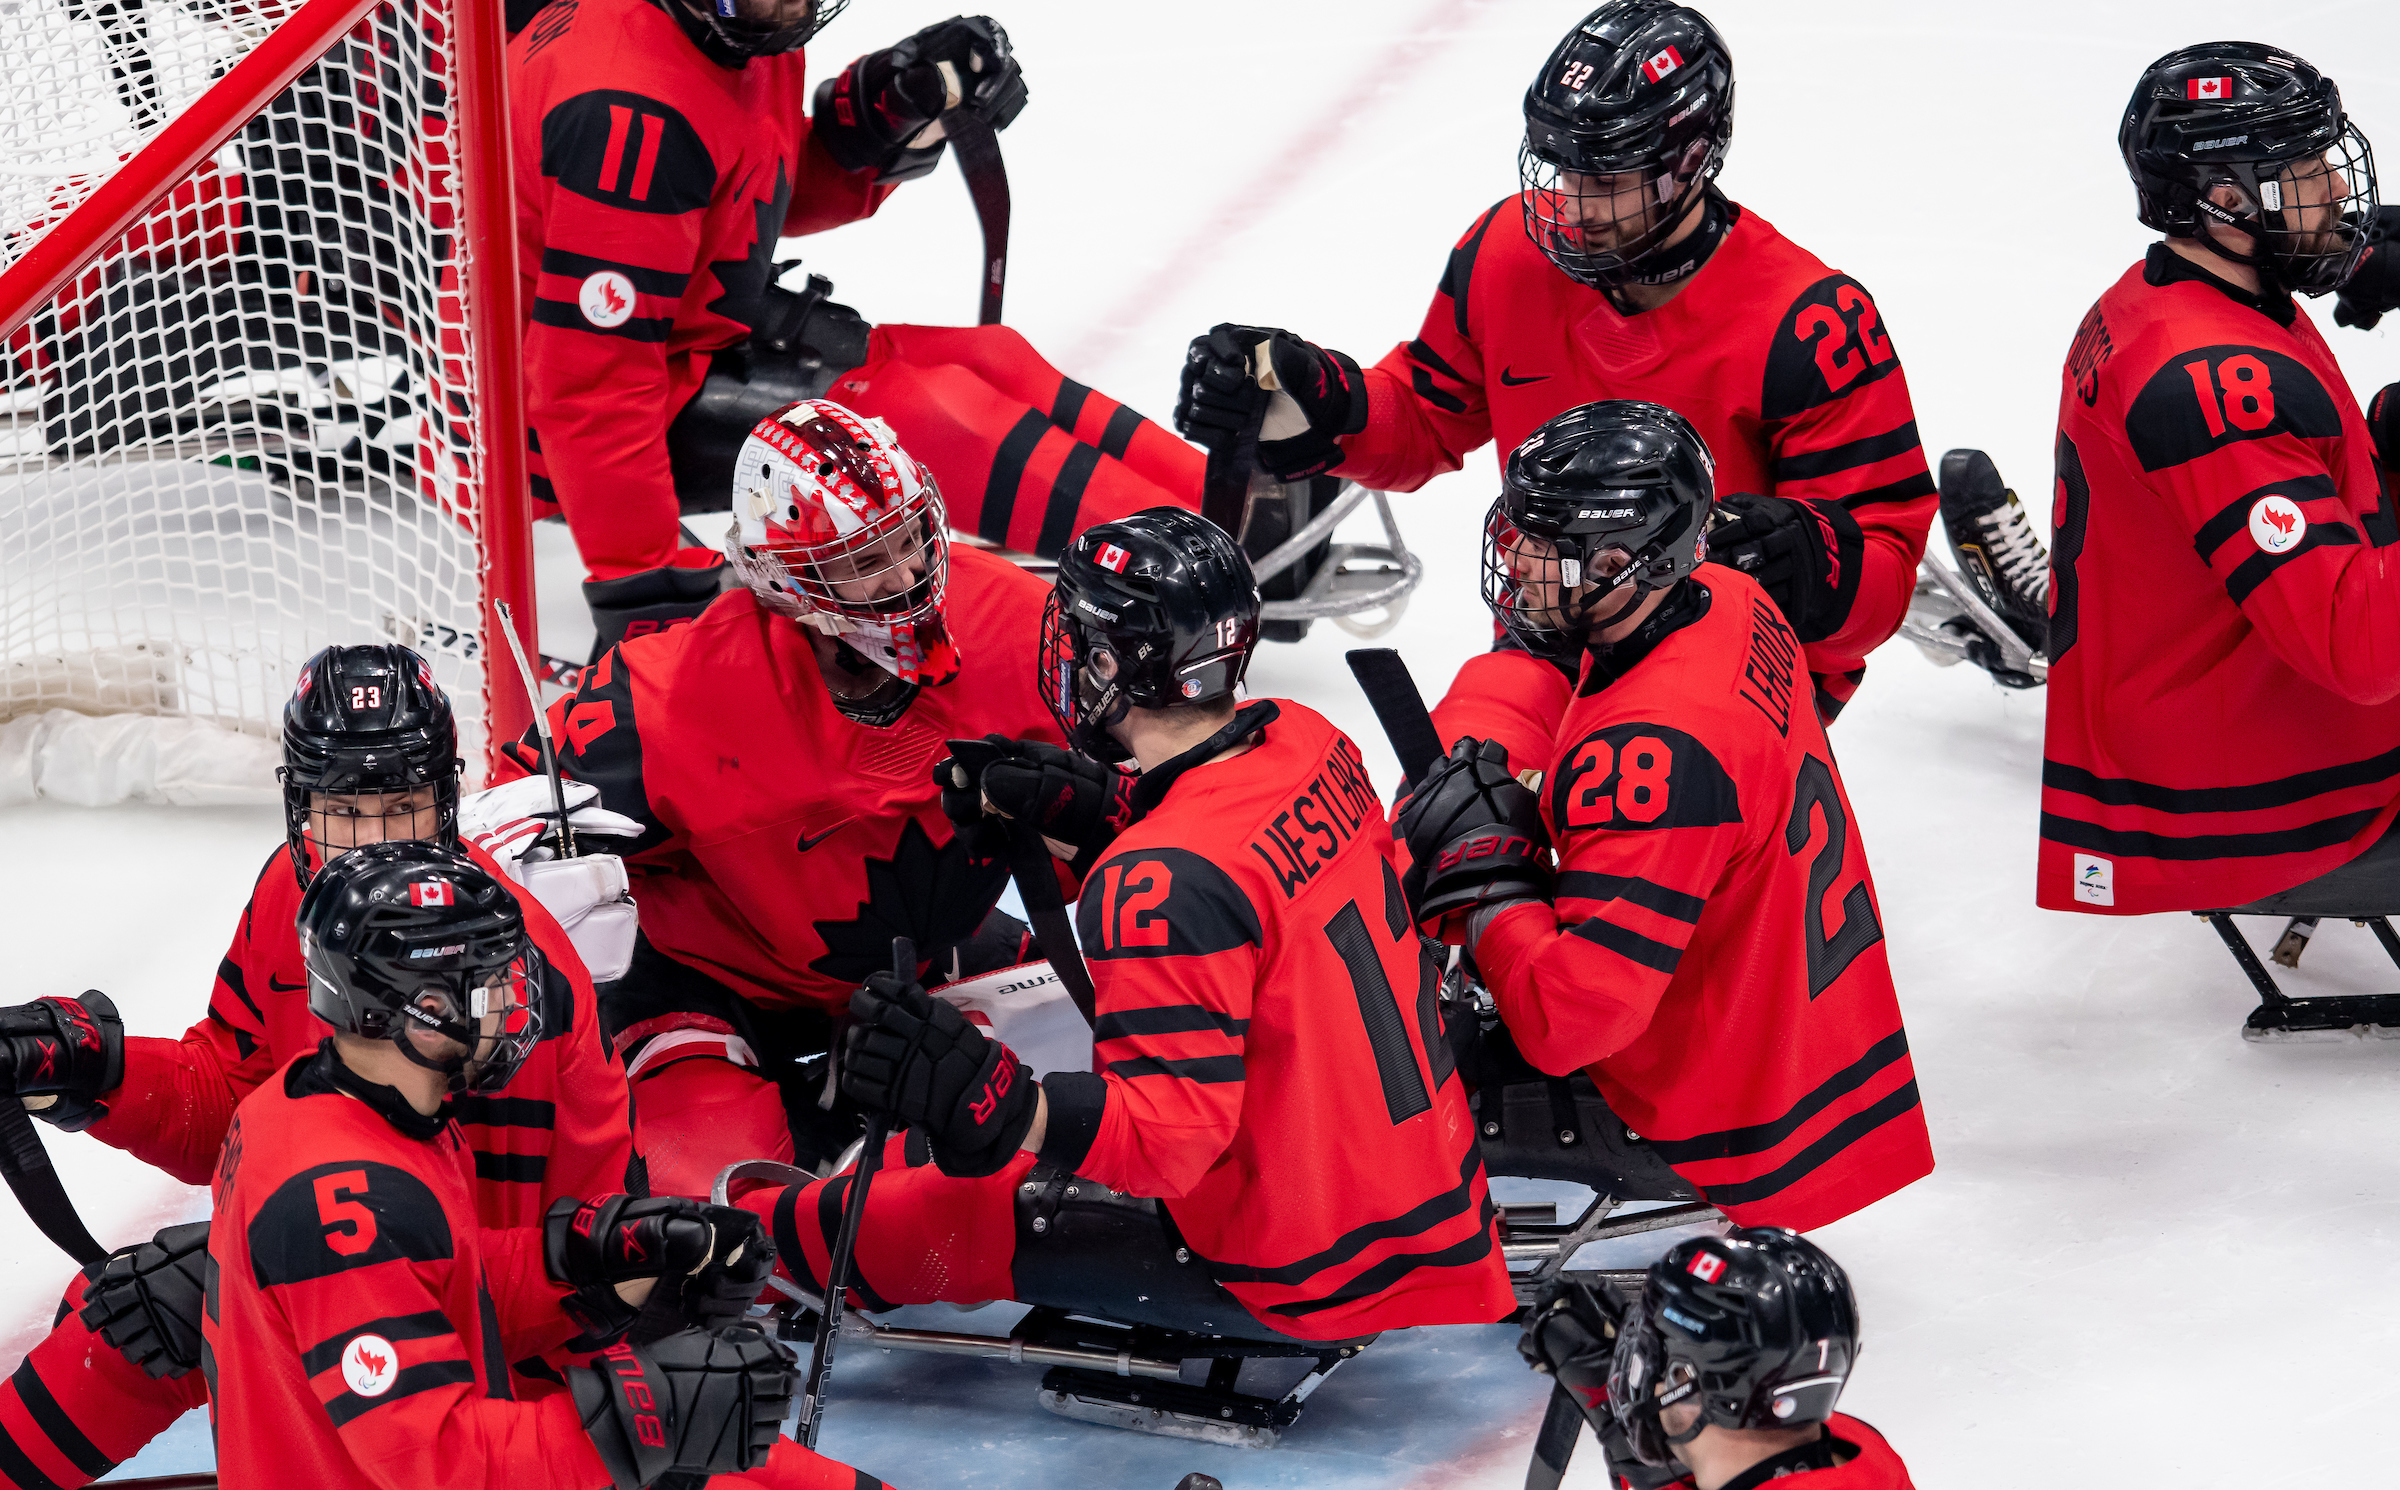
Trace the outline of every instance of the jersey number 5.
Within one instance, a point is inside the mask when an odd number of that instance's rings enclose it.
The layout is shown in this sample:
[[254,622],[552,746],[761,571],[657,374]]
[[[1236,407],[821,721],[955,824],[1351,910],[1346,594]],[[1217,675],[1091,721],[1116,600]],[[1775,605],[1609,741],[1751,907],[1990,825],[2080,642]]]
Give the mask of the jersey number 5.
[[320,1222],[325,1226],[324,1240],[330,1249],[343,1256],[353,1256],[364,1251],[374,1243],[377,1233],[377,1222],[374,1213],[353,1196],[364,1196],[368,1183],[364,1170],[350,1170],[316,1177],[314,1191]]
[[1796,857],[1812,841],[1812,808],[1822,812],[1827,837],[1810,864],[1806,909],[1805,952],[1812,1000],[1838,979],[1856,957],[1884,937],[1863,874],[1842,898],[1843,923],[1830,937],[1825,931],[1824,899],[1842,877],[1846,852],[1847,820],[1838,787],[1828,764],[1813,755],[1804,757],[1796,779],[1795,800],[1786,832],[1787,851]]

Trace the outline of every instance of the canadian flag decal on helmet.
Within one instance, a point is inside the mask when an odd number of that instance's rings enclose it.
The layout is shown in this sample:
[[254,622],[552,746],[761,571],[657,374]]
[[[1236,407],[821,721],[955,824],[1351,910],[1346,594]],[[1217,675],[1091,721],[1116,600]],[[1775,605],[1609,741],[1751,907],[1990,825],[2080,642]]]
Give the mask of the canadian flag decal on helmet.
[[1642,61],[1642,70],[1646,78],[1653,83],[1658,83],[1684,65],[1678,49],[1671,45]]
[[2192,100],[2225,100],[2233,97],[2233,78],[2226,76],[2187,79],[2186,98]]
[[445,880],[416,881],[410,884],[410,896],[412,907],[446,907],[454,904],[452,884]]
[[1726,1265],[1723,1257],[1703,1252],[1694,1256],[1688,1264],[1687,1271],[1705,1283],[1714,1283],[1722,1276]]
[[1122,575],[1130,561],[1130,553],[1118,546],[1103,542],[1094,554],[1094,562],[1101,567]]

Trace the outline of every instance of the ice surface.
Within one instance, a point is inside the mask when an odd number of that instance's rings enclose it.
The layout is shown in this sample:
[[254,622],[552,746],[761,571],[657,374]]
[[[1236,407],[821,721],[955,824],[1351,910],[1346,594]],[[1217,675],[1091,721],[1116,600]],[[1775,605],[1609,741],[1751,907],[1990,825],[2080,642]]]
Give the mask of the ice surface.
[[[2216,941],[2188,918],[2069,918],[2031,905],[2042,695],[2003,693],[1968,666],[1941,672],[1901,643],[1885,648],[1834,736],[1872,860],[1940,1167],[1931,1178],[1820,1235],[1858,1279],[1868,1347],[1844,1406],[1884,1428],[1928,1488],[2127,1483],[2213,1486],[2384,1481],[2399,1390],[2400,1324],[2381,1297],[2400,1235],[2400,1044],[2249,1047],[2235,1033],[2252,997]],[[1473,213],[1512,190],[1515,111],[1524,83],[1583,2],[1010,3],[1000,11],[1027,63],[1034,102],[1005,139],[1016,199],[1009,318],[1069,373],[1164,418],[1186,339],[1222,318],[1283,325],[1368,360],[1414,334],[1450,244]],[[1741,62],[1740,127],[1725,182],[1735,196],[1874,290],[1907,364],[1927,450],[1982,445],[2043,518],[2060,361],[2084,308],[2142,249],[2112,135],[2139,67],[2174,45],[2227,34],[2281,42],[2335,70],[2365,131],[2400,139],[2400,19],[2388,4],[1875,5],[1710,4]],[[1200,1467],[1229,1485],[1516,1487],[1544,1390],[1496,1327],[1390,1337],[1334,1378],[1275,1452],[1211,1451],[1053,1419],[1034,1407],[1035,1370],[858,1351],[844,1355],[825,1446],[899,1485],[1166,1487]],[[141,1032],[177,1031],[203,1008],[209,974],[276,824],[270,812],[33,807],[0,812],[0,896],[13,948],[10,999],[103,986]],[[875,222],[791,245],[871,319],[955,322],[973,316],[976,240],[965,196],[951,170],[902,191]],[[1486,635],[1473,575],[1476,524],[1493,482],[1490,453],[1394,504],[1429,577],[1393,642],[1434,690]],[[103,1240],[125,1241],[189,1207],[187,1194],[87,1139],[49,1135],[71,1187]],[[1339,660],[1348,639],[1323,624],[1305,644],[1262,651],[1253,684],[1333,713],[1389,787],[1391,760]],[[2,1366],[45,1324],[67,1267],[19,1218],[0,1216],[0,1282],[19,1307]],[[2396,978],[2363,931],[2329,925],[2286,986],[2313,992],[2388,990]],[[947,0],[889,0],[846,13],[818,51],[839,58],[953,13]],[[584,645],[563,534],[543,531],[546,651],[578,656]],[[2400,375],[2393,334],[2338,330],[2311,305],[2362,394]],[[206,1431],[192,1421],[135,1467],[148,1474],[205,1463]],[[1601,1483],[1588,1442],[1568,1484]]]

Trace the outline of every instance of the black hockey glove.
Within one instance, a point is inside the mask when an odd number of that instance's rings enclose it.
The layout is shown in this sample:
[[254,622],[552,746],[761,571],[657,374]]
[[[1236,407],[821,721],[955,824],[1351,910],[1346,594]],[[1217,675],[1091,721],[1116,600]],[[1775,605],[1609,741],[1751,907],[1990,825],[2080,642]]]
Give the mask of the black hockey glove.
[[1625,1313],[1623,1304],[1605,1282],[1595,1287],[1573,1278],[1554,1282],[1526,1314],[1517,1350],[1534,1370],[1550,1376],[1572,1396],[1607,1456],[1613,1484],[1620,1479],[1633,1490],[1659,1490],[1682,1480],[1676,1470],[1645,1465],[1634,1452],[1629,1437],[1612,1410],[1608,1390],[1611,1365]]
[[1509,773],[1505,748],[1498,741],[1461,739],[1400,805],[1394,828],[1407,845],[1413,862],[1403,879],[1403,891],[1422,928],[1437,936],[1445,916],[1516,900],[1551,900],[1553,879],[1543,856],[1550,845],[1536,794]]
[[107,1256],[97,1277],[88,1285],[79,1317],[83,1325],[154,1379],[180,1378],[199,1365],[209,1223],[202,1221],[162,1229],[151,1241],[119,1249]]
[[696,1272],[661,1277],[626,1338],[639,1346],[687,1328],[715,1329],[741,1322],[766,1285],[777,1256],[777,1249],[760,1218],[747,1210],[704,1204],[701,1209],[714,1231],[709,1259]]
[[550,1278],[576,1290],[561,1303],[566,1312],[594,1336],[613,1339],[631,1327],[643,1311],[618,1295],[615,1284],[642,1279],[678,1278],[696,1272],[716,1258],[710,1205],[680,1197],[638,1198],[615,1193],[582,1201],[567,1197],[552,1202],[544,1221],[545,1263]]
[[987,121],[995,131],[1005,130],[1023,109],[1029,93],[1005,30],[989,16],[957,17],[924,29],[893,47],[865,55],[819,86],[812,104],[813,133],[846,171],[873,171],[878,184],[895,184],[927,174],[939,162],[945,141],[912,150],[908,143],[950,108],[963,108]]
[[1864,555],[1864,536],[1855,519],[1836,502],[1817,503],[1739,493],[1720,497],[1707,539],[1707,559],[1738,569],[1756,579],[1781,608],[1801,643],[1819,641],[1835,633],[1845,621],[1858,590]]
[[1052,744],[1010,738],[995,732],[981,740],[951,740],[951,755],[935,768],[945,814],[962,825],[985,823],[984,803],[1005,820],[1036,826],[1043,836],[1073,849],[1067,861],[1072,872],[1082,875],[1135,819],[1132,797],[1136,776]]
[[123,1083],[122,1022],[110,998],[94,989],[77,998],[46,998],[0,1010],[0,1081],[19,1098],[51,1096],[56,1100],[37,1109],[33,1114],[67,1131],[80,1131],[102,1118],[109,1109],[101,1099]]
[[928,995],[918,984],[881,971],[870,976],[850,1000],[853,1024],[844,1038],[842,1088],[864,1109],[889,1113],[897,1122],[924,1132],[938,1169],[957,1179],[995,1174],[1012,1160],[1035,1119],[1039,1090],[1031,1071],[1001,1042],[988,1038],[953,1005]]
[[644,1346],[620,1342],[567,1374],[582,1422],[618,1490],[638,1490],[674,1470],[713,1475],[745,1472],[765,1463],[793,1400],[798,1375],[790,1361],[759,1327],[739,1324],[720,1331],[685,1330]]
[[[1174,418],[1179,433],[1213,450],[1240,438],[1254,420],[1264,418],[1257,452],[1259,464],[1281,481],[1292,482],[1325,473],[1344,461],[1337,437],[1358,433],[1365,426],[1369,404],[1358,364],[1346,354],[1318,347],[1283,330],[1222,323],[1190,344]],[[1289,397],[1305,427],[1291,433],[1280,428],[1269,407],[1278,390]],[[1252,349],[1266,342],[1276,389],[1261,386]]]
[[932,986],[955,982],[1035,961],[1041,955],[1027,923],[996,907],[987,914],[975,933],[934,957],[930,977]]
[[2400,382],[2385,385],[2369,403],[2367,415],[2377,462],[2387,474],[2387,486],[2392,479],[2400,478]]
[[2337,290],[2334,320],[2339,325],[2371,331],[2383,314],[2400,309],[2400,204],[2381,206],[2368,230],[2368,247],[2348,279]]

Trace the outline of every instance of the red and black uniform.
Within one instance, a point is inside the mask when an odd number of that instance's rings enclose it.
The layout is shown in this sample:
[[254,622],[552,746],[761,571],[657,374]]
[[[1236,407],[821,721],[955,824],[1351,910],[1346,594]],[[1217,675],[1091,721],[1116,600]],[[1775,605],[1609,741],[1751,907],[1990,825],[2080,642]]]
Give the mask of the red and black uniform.
[[[124,1040],[125,1078],[90,1135],[153,1164],[187,1184],[205,1183],[214,1171],[237,1105],[296,1058],[315,1049],[328,1029],[308,1008],[305,965],[295,927],[301,891],[281,846],[265,862],[217,976],[207,1014],[179,1040],[131,1036]],[[532,896],[517,895],[529,936],[543,955],[543,1036],[502,1094],[462,1094],[450,1104],[469,1152],[479,1224],[492,1227],[536,1226],[552,1199],[645,1190],[634,1147],[625,1079],[602,1040],[592,986],[565,932]],[[88,1278],[80,1273],[70,1283],[59,1320],[0,1389],[0,1486],[31,1490],[88,1483],[134,1453],[207,1397],[201,1374],[155,1381],[84,1326],[78,1315]],[[498,881],[516,887],[480,850],[461,848]]]
[[456,1123],[415,1113],[392,1088],[369,1084],[340,1066],[330,1039],[247,1098],[228,1136],[215,1179],[203,1351],[221,1479],[232,1485],[372,1486],[382,1490],[469,1483],[588,1490],[609,1478],[565,1387],[512,1373],[510,1359],[556,1348],[576,1333],[545,1270],[541,1228],[485,1229],[472,1150]]
[[1865,288],[1785,238],[1758,214],[1718,199],[1709,207],[1723,219],[1721,242],[1675,297],[1657,309],[1625,316],[1603,292],[1562,274],[1522,231],[1520,200],[1511,196],[1478,218],[1456,245],[1417,339],[1397,347],[1366,374],[1367,426],[1340,441],[1347,458],[1337,471],[1372,487],[1407,491],[1460,466],[1466,453],[1494,439],[1505,454],[1550,417],[1591,400],[1640,398],[1674,409],[1697,427],[1716,460],[1715,489],[1838,505],[1857,521],[1865,540],[1862,572],[1837,584],[1854,595],[1837,630],[1805,648],[1821,711],[1831,717],[1854,693],[1867,654],[1894,634],[1905,615],[1937,503],[1897,353]]
[[2059,419],[2049,682],[2037,899],[2044,908],[2123,914],[2236,906],[2291,888],[2357,858],[2387,830],[2400,803],[2400,526],[2365,422],[2333,356],[2309,319],[2288,296],[2262,300],[2214,278],[2160,244],[2109,288],[2083,321],[2065,364]]
[[[1836,1413],[1826,1422],[1824,1437],[1800,1449],[1772,1457],[1726,1481],[1722,1490],[1851,1490],[1915,1490],[1902,1461],[1879,1432],[1859,1419]],[[1612,1474],[1611,1485],[1623,1486],[1628,1482],[1621,1476]],[[1673,1483],[1688,1486],[1694,1482],[1686,1475]],[[1822,1467],[1822,1459],[1829,1456],[1840,1462]]]
[[822,231],[872,214],[893,188],[840,168],[810,133],[804,55],[794,52],[727,67],[709,60],[664,7],[674,0],[558,0],[509,44],[522,288],[529,318],[523,353],[535,499],[564,510],[591,578],[606,580],[678,563],[715,563],[713,553],[679,548],[677,503],[665,437],[669,423],[704,384],[711,354],[746,340],[762,313],[779,238]]
[[[644,1152],[657,1193],[702,1194],[725,1162],[792,1155],[792,1141],[773,1087],[752,1077],[727,1088],[725,1061],[758,1064],[756,1011],[793,1012],[818,1022],[843,1009],[866,973],[889,967],[892,938],[909,934],[929,960],[974,932],[1001,892],[1006,866],[970,858],[941,810],[931,771],[951,739],[995,733],[1059,742],[1057,728],[1034,688],[1045,586],[1015,566],[981,551],[953,550],[945,617],[964,664],[955,680],[921,690],[888,728],[858,724],[838,711],[802,626],[764,610],[747,590],[720,596],[698,620],[613,648],[550,713],[565,773],[600,788],[602,804],[647,827],[624,849],[647,946],[604,1010],[619,1055],[630,1062],[645,1107]],[[687,985],[752,1007],[733,1011],[645,975],[663,963]],[[539,759],[531,746],[517,746],[519,769]]]
[[[1048,1116],[1041,1159],[1124,1193],[1159,1199],[1194,1258],[1254,1316],[1286,1335],[1326,1341],[1412,1325],[1494,1321],[1514,1307],[1473,1127],[1437,1021],[1434,977],[1388,862],[1391,840],[1356,746],[1319,714],[1289,701],[1250,703],[1234,721],[1262,734],[1256,749],[1145,784],[1146,813],[1084,879],[1077,928],[1096,985],[1095,1072],[1047,1076]],[[1037,1159],[1027,1152],[992,1177],[953,1180],[924,1162],[876,1178],[856,1252],[862,1292],[893,1303],[1011,1297],[1012,1193]],[[847,1178],[745,1201],[766,1212],[784,1252],[821,1277]]]
[[1704,566],[1626,643],[1590,653],[1541,786],[1542,810],[1559,858],[1556,903],[1522,902],[1496,916],[1475,946],[1476,960],[1521,1053],[1553,1076],[1585,1067],[1613,1111],[1738,1224],[1814,1229],[1849,1214],[1930,1172],[1933,1161],[1865,855],[1788,622],[1753,580],[1717,566]]

